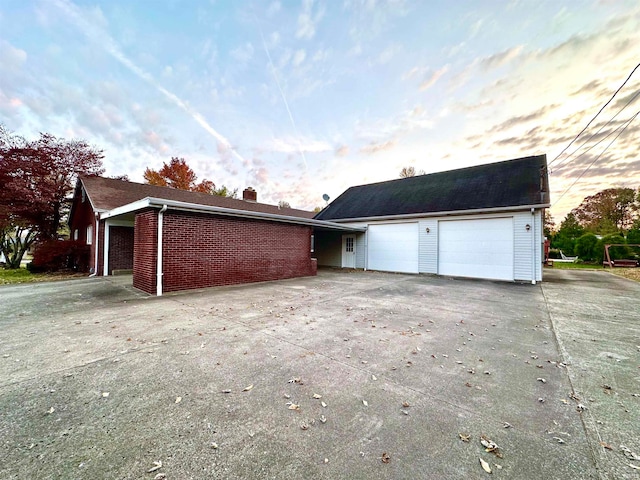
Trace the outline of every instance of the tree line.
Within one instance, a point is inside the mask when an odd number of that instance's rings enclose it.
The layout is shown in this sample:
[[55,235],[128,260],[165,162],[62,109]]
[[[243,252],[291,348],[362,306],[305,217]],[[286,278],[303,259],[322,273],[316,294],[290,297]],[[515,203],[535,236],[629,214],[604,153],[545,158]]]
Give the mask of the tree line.
[[[582,261],[602,261],[605,244],[640,244],[640,188],[617,187],[605,189],[595,194],[584,198],[580,205],[569,212],[557,228],[554,221],[548,211],[545,215],[545,234],[551,242],[551,248],[560,250],[567,256],[577,255]],[[622,258],[638,256],[640,249],[628,247],[611,248],[611,255],[615,258]]]

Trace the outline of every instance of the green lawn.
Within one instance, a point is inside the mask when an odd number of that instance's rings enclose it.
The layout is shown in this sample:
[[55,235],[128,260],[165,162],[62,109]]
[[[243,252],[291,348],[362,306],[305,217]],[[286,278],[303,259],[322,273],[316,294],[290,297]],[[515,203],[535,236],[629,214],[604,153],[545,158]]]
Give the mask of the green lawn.
[[552,267],[548,268],[561,269],[595,269],[602,270],[603,268],[601,264],[576,263],[566,263],[554,262]]
[[74,278],[86,277],[86,274],[80,274],[73,272],[72,273],[66,272],[44,273],[33,274],[25,268],[13,269],[6,269],[0,268],[0,285],[23,283],[28,283],[59,280]]

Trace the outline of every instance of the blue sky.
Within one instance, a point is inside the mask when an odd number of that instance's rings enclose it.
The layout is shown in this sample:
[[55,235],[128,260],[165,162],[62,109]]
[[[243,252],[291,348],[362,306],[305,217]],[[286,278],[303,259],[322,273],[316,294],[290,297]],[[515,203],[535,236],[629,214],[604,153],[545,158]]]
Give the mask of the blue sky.
[[[349,186],[397,178],[402,166],[412,166],[427,173],[543,153],[552,161],[609,98],[640,60],[640,7],[636,1],[525,0],[497,1],[322,0],[284,1],[142,1],[1,0],[0,5],[0,122],[12,131],[33,138],[40,130],[68,138],[82,138],[105,151],[106,175],[126,175],[139,182],[146,167],[157,168],[173,156],[184,157],[200,177],[241,190],[252,185],[263,202],[286,200],[294,207],[310,209],[323,204],[322,194],[335,198]],[[582,156],[558,159],[551,170],[552,212],[558,221],[585,196],[611,186],[640,187],[639,121],[631,124],[601,157],[595,160],[616,133]],[[592,134],[640,90],[640,69],[596,122]],[[640,100],[634,100],[586,146],[604,138],[636,113]]]

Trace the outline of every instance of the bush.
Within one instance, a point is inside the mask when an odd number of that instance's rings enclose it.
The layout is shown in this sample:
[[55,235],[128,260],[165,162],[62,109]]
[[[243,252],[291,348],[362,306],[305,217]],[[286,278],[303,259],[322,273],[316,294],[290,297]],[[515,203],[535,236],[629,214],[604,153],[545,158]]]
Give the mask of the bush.
[[34,250],[32,262],[27,265],[28,270],[33,273],[49,271],[57,271],[63,269],[68,269],[85,272],[88,271],[90,248],[89,246],[80,241],[68,240],[49,240],[37,244]]
[[640,244],[640,228],[634,228],[627,233],[627,243],[632,244]]
[[591,233],[587,233],[579,237],[576,241],[575,252],[581,260],[588,261],[592,261],[597,260],[598,255],[597,253],[596,246],[598,242],[597,236]]
[[[601,261],[605,259],[604,249],[606,244],[626,244],[625,238],[618,234],[613,235],[608,235],[599,240],[595,247],[594,251],[596,260]],[[609,253],[611,260],[630,258],[631,252],[629,247],[623,246],[621,247],[609,247]]]

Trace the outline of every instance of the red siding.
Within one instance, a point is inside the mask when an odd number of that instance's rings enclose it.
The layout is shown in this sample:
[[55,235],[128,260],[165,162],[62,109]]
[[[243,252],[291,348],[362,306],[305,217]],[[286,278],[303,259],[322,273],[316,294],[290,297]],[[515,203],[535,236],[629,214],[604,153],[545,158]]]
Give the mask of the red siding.
[[157,218],[158,212],[153,210],[148,210],[137,214],[135,218],[134,237],[133,270],[133,286],[141,290],[151,294],[156,294],[156,288],[157,232]]
[[133,257],[134,231],[134,227],[118,226],[111,226],[109,230],[109,274],[115,270],[129,270],[133,268]]

